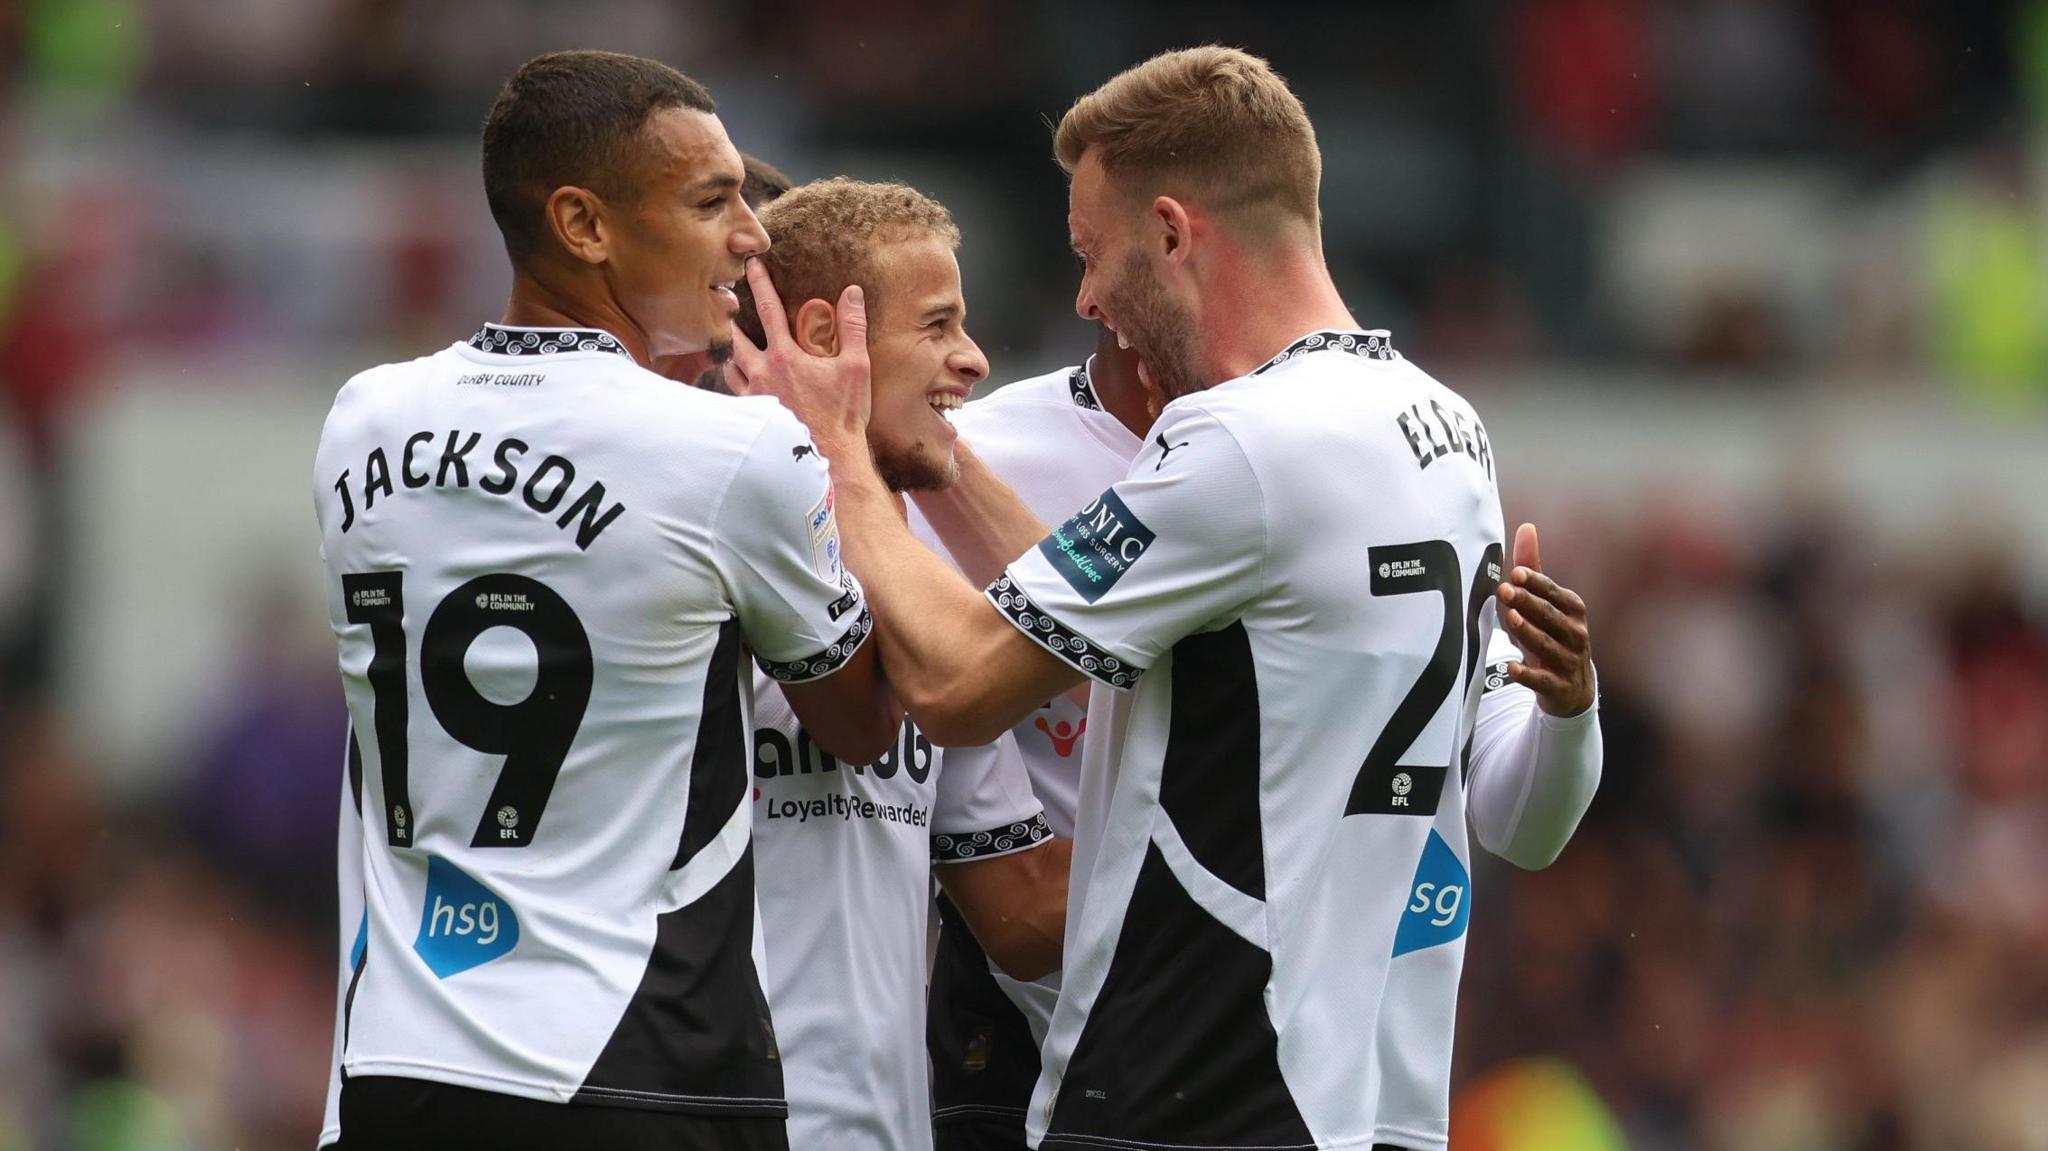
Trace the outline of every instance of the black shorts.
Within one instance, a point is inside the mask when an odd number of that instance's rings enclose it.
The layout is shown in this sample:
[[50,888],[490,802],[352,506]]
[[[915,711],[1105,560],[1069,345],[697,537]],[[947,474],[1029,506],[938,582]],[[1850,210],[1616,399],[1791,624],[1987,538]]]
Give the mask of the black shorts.
[[1027,1151],[1024,1132],[1024,1118],[1022,1114],[997,1116],[956,1114],[944,1122],[936,1122],[934,1126],[934,1151]]
[[[950,1122],[934,1125],[934,1151],[1028,1151],[1024,1136],[1022,1116],[1006,1117],[958,1115]],[[1403,1148],[1390,1144],[1375,1144],[1371,1151],[1408,1151]]]
[[583,1151],[789,1151],[784,1119],[720,1117],[618,1107],[554,1103],[417,1079],[363,1075],[344,1080],[340,1099],[341,1151]]
[[988,960],[951,903],[941,896],[938,901],[942,927],[931,977],[927,1024],[928,1049],[931,1065],[935,1139],[938,1151],[1023,1151],[1025,1118],[1040,1069],[1040,1055],[1027,1020],[991,977]]

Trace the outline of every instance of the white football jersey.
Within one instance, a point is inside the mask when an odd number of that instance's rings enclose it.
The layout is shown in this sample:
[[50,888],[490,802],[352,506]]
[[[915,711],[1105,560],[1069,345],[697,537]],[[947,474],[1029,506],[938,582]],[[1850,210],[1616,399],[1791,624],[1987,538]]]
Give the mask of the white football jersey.
[[[1101,490],[1125,476],[1142,443],[1098,400],[1086,365],[1015,382],[964,406],[952,419],[959,436],[1041,521],[1050,524],[1065,520]],[[1071,838],[1080,773],[1080,745],[1087,728],[1087,712],[1064,694],[1044,705],[1012,730],[1055,834]]]
[[[1020,1138],[1037,1066],[1037,1048],[1050,1022],[1060,980],[1057,970],[1036,981],[1016,981],[988,960],[965,927],[950,911],[941,929],[941,956],[931,974],[930,1050],[934,1067],[933,1120],[941,1124],[964,1119],[1000,1118],[1014,1122]],[[964,406],[952,419],[959,436],[1043,522],[1061,522],[1096,493],[1124,476],[1141,443],[1099,400],[1089,373],[1090,363],[1014,382]],[[1064,693],[1039,707],[1010,731],[1055,834],[1072,838],[1087,712]],[[921,539],[943,554],[943,549],[913,504],[910,523]]]
[[940,749],[907,721],[894,748],[874,764],[847,764],[824,752],[800,726],[781,692],[764,678],[756,687],[753,818],[770,1003],[783,1056],[790,1146],[877,1151],[915,1151],[932,1146],[928,1064],[925,1054],[925,966],[933,866],[1016,853],[1048,842],[1052,836],[1014,745],[1007,739],[985,747]]
[[990,587],[989,598],[1022,631],[1115,693],[1097,692],[1084,757],[1062,994],[1048,1035],[1028,1132],[1045,1147],[1221,1147],[1442,1146],[1443,1130],[1411,1130],[1405,1117],[1441,1113],[1448,1080],[1449,1026],[1469,909],[1461,762],[1480,691],[1477,667],[1495,628],[1492,592],[1502,577],[1502,525],[1490,443],[1468,404],[1394,353],[1383,333],[1317,332],[1296,342],[1254,373],[1168,404],[1127,474],[1019,559]]
[[341,1061],[349,1076],[398,1075],[547,1100],[772,1118],[784,1114],[782,1074],[764,992],[748,796],[752,685],[745,650],[778,680],[814,679],[844,666],[872,627],[859,585],[842,568],[828,471],[801,425],[776,402],[703,393],[648,373],[606,332],[490,326],[442,353],[361,373],[340,390],[319,441],[315,490],[342,676],[360,764],[365,943],[345,994]]
[[318,1147],[330,1148],[339,1142],[340,1068],[348,991],[366,946],[367,920],[363,896],[360,749],[351,730],[348,740],[340,810],[337,828],[337,878],[339,941],[336,1017],[327,1092]]

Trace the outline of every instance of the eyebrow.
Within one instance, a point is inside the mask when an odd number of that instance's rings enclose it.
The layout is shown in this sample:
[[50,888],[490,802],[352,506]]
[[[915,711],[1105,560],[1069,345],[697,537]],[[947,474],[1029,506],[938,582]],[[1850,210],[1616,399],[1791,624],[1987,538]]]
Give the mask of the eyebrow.
[[928,309],[922,314],[921,321],[926,323],[939,319],[950,318],[959,314],[961,310],[959,305],[949,302]]
[[724,191],[739,188],[743,182],[741,178],[728,174],[718,174],[701,178],[687,185],[685,195],[691,195],[712,191]]

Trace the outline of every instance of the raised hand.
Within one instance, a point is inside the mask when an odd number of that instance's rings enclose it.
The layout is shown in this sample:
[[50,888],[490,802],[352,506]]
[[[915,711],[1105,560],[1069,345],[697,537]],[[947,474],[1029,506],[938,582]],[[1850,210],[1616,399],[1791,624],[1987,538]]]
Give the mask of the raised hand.
[[791,332],[782,303],[767,271],[759,259],[749,259],[745,268],[767,347],[757,347],[745,333],[735,328],[733,357],[726,374],[727,382],[740,394],[775,396],[804,422],[827,456],[836,459],[840,450],[866,451],[865,440],[871,405],[871,379],[867,348],[867,322],[861,287],[849,284],[834,309],[839,339],[836,355],[818,356],[800,347]]
[[1536,692],[1540,708],[1552,716],[1569,717],[1582,713],[1595,702],[1595,682],[1586,606],[1580,595],[1558,583],[1542,571],[1538,534],[1534,524],[1522,523],[1517,530],[1513,549],[1514,564],[1507,581],[1498,588],[1502,623],[1525,659],[1508,663],[1509,677]]

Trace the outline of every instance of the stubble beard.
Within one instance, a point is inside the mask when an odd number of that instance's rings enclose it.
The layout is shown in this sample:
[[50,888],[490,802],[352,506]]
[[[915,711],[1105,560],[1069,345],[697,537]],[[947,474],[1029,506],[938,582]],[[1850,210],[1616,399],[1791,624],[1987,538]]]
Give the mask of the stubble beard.
[[1158,393],[1156,407],[1204,389],[1194,364],[1194,324],[1191,312],[1168,294],[1135,252],[1125,258],[1116,288],[1106,296],[1112,312],[1118,319],[1118,331],[1128,339],[1145,369],[1151,390]]
[[879,477],[891,491],[896,493],[946,490],[958,480],[958,461],[949,451],[936,459],[931,448],[919,443],[906,451],[892,452],[870,449]]

